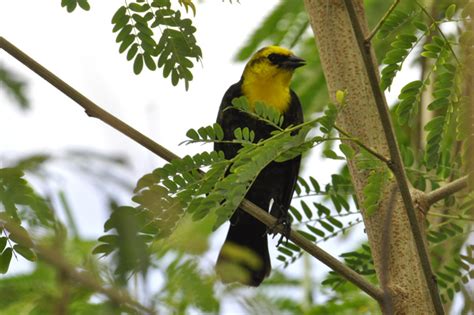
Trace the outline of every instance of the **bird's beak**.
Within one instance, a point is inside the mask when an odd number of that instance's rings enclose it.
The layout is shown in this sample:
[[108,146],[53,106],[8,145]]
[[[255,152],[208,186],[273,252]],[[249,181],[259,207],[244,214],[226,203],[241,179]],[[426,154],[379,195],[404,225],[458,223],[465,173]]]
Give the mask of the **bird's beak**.
[[303,59],[293,55],[292,55],[282,62],[283,67],[289,68],[291,69],[295,69],[299,67],[304,66],[306,63],[307,62]]

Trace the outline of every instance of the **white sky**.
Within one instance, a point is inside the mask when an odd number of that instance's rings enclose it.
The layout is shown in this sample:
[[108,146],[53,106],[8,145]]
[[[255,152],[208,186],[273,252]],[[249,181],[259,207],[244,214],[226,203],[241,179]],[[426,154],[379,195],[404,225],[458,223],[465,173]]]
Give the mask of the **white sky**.
[[[183,83],[174,88],[168,79],[162,79],[161,70],[150,72],[146,68],[140,76],[133,75],[132,64],[126,60],[124,55],[119,55],[110,19],[122,1],[91,1],[92,9],[88,13],[78,9],[70,15],[60,6],[60,1],[0,1],[0,34],[44,66],[99,105],[180,156],[196,153],[207,148],[198,145],[190,146],[177,146],[185,137],[186,130],[213,123],[222,97],[228,86],[239,80],[244,64],[235,64],[232,60],[237,50],[277,2],[269,0],[252,1],[243,0],[239,3],[230,4],[226,1],[208,0],[197,5],[197,15],[194,19],[198,42],[203,50],[203,62],[193,70],[194,79],[191,83],[189,92],[185,92]],[[2,51],[0,55],[0,62],[20,74],[29,82],[28,94],[32,102],[32,109],[25,115],[9,104],[4,94],[0,94],[0,167],[3,159],[13,154],[25,154],[38,151],[55,152],[71,148],[92,149],[107,153],[120,153],[129,157],[133,165],[132,183],[145,173],[161,165],[163,161],[139,145],[97,120],[89,118],[78,105]],[[107,215],[93,187],[79,180],[70,179],[64,183],[82,235],[92,237],[101,235]],[[336,171],[337,163],[325,160],[325,165],[312,172],[323,183],[327,182],[331,173]],[[348,242],[328,243],[321,246],[336,255],[356,247],[357,241]],[[221,228],[213,242],[210,261],[214,261],[225,234],[226,228]],[[320,262],[315,263],[320,278],[322,270],[328,270]],[[296,263],[290,272],[299,273],[302,268]],[[274,259],[273,266],[280,266],[279,262]],[[310,163],[319,163],[317,157]],[[399,83],[392,89],[397,92]]]

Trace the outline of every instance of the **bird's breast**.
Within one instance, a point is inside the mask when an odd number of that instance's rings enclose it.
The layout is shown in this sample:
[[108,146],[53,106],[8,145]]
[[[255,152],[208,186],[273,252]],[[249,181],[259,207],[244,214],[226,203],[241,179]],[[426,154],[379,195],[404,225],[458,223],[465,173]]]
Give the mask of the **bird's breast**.
[[268,105],[273,107],[283,114],[289,108],[291,96],[289,86],[287,80],[279,80],[279,78],[275,78],[274,80],[252,80],[249,82],[244,82],[242,86],[242,92],[247,98],[252,109],[256,101],[261,101]]

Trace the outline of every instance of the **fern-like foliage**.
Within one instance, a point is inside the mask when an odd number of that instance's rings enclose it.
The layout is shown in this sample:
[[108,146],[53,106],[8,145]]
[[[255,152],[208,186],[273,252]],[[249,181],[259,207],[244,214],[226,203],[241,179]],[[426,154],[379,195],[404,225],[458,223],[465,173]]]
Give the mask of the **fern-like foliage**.
[[[269,15],[265,18],[263,22],[241,49],[235,59],[242,61],[248,59],[254,51],[260,48],[261,45],[266,42],[270,42],[276,45],[280,45],[291,48],[295,45],[305,31],[309,26],[307,16],[304,12],[304,6],[302,2],[296,2],[289,0],[282,0]],[[285,23],[286,27],[280,27],[278,26]]]
[[[177,85],[180,80],[184,80],[186,90],[193,76],[190,70],[194,65],[191,59],[200,60],[202,56],[201,48],[197,45],[194,34],[196,30],[190,19],[182,18],[180,12],[172,9],[170,0],[156,0],[150,1],[138,0],[122,6],[117,10],[112,19],[113,31],[117,33],[116,42],[120,43],[119,52],[126,53],[127,60],[133,60],[134,73],[139,74],[145,65],[149,70],[154,71],[158,68],[163,68],[163,76],[166,78],[170,76],[173,85]],[[158,29],[161,35],[157,42],[153,36]],[[186,9],[192,5],[188,1],[182,2]]]
[[174,311],[178,310],[183,313],[187,313],[187,309],[191,307],[196,308],[203,313],[214,313],[218,311],[219,303],[214,294],[213,286],[214,282],[212,277],[204,274],[199,268],[196,261],[191,259],[185,259],[178,256],[166,266],[164,271],[165,285],[159,292],[156,297],[158,305],[163,304],[167,305],[169,309]]
[[[375,273],[370,247],[366,244],[362,244],[360,248],[357,250],[341,254],[340,256],[343,258],[347,266],[361,274],[368,276],[374,275]],[[322,283],[323,285],[328,286],[335,289],[344,284],[348,282],[338,274],[331,271],[328,275],[326,279]],[[370,277],[371,281],[374,282],[374,277]]]
[[407,12],[400,10],[394,10],[387,18],[379,30],[377,36],[379,39],[383,39],[398,31],[402,26],[407,24],[411,22],[419,13],[414,11]]
[[[295,199],[299,199],[299,206],[294,202],[290,209],[293,227],[300,233],[308,239],[316,244],[324,242],[330,239],[344,234],[352,228],[362,222],[361,216],[359,211],[352,211],[348,200],[353,193],[353,187],[350,181],[348,172],[343,171],[344,176],[337,174],[332,174],[331,181],[322,188],[316,179],[310,176],[307,180],[300,177],[295,190],[296,194]],[[300,258],[303,252],[295,245],[289,242],[280,245],[278,249],[280,253],[277,258],[286,267]],[[323,197],[317,201],[313,197]],[[347,170],[347,166],[342,169]]]
[[15,75],[12,71],[0,64],[0,87],[7,95],[11,96],[12,100],[17,104],[18,104],[21,109],[28,109],[30,106],[29,101],[26,95],[26,88],[27,84],[22,80]]
[[[455,90],[456,72],[456,67],[449,63],[444,63],[436,69],[437,79],[434,85],[433,95],[434,101],[429,104],[428,109],[439,114],[423,127],[428,132],[425,156],[425,161],[428,169],[432,169],[436,167],[440,161],[445,166],[449,166],[450,160],[450,154],[442,152],[449,152],[454,140],[451,130],[455,129],[455,112],[457,109],[457,104],[458,96]],[[444,177],[449,176],[449,171],[446,171]]]
[[[5,273],[8,271],[12,256],[16,253],[28,260],[32,261],[36,261],[36,254],[31,250],[32,242],[29,233],[22,225],[23,221],[27,222],[40,224],[45,227],[52,227],[55,223],[55,218],[47,203],[33,190],[24,178],[24,174],[20,169],[14,168],[0,168],[0,269],[0,273]],[[12,228],[17,234],[9,232]],[[22,242],[21,238],[26,239],[28,242]]]
[[474,244],[469,244],[466,248],[466,254],[462,254],[455,258],[449,263],[436,272],[437,282],[440,288],[441,297],[444,303],[453,300],[455,293],[460,291],[462,286],[468,283],[474,279],[474,270],[472,267],[474,263]]
[[[195,221],[201,220],[211,214],[215,217],[214,229],[229,219],[243,199],[260,171],[273,161],[282,162],[296,157],[316,144],[326,141],[326,137],[316,136],[306,139],[308,132],[317,122],[321,121],[326,131],[331,129],[337,112],[332,105],[327,115],[299,126],[290,126],[284,129],[280,127],[283,121],[279,114],[265,104],[256,104],[254,110],[250,110],[247,99],[234,99],[233,107],[277,128],[272,137],[254,143],[254,132],[246,128],[237,128],[234,132],[234,140],[223,140],[222,127],[217,124],[197,129],[191,129],[186,133],[190,139],[185,143],[222,141],[237,143],[242,146],[238,155],[227,161],[222,152],[205,152],[175,160],[145,175],[138,181],[133,199],[138,205],[134,207],[117,207],[105,225],[105,229],[108,234],[99,239],[100,243],[93,252],[105,255],[115,253],[124,260],[116,272],[125,275],[128,271],[145,272],[150,263],[147,259],[147,250],[154,242],[168,238],[177,229],[184,218],[191,218]],[[331,216],[318,223],[332,233],[340,233],[335,229],[343,229],[342,223]],[[349,209],[348,203],[332,187],[325,187],[338,209]],[[130,253],[119,247],[120,241],[139,244]],[[335,176],[333,185],[341,184],[341,179]],[[325,211],[322,206],[318,205],[321,217]],[[122,228],[123,223],[131,226],[126,229]],[[310,236],[310,232],[302,231]],[[200,169],[207,169],[205,173]]]
[[413,123],[415,117],[418,113],[418,109],[420,102],[421,91],[422,91],[424,85],[422,80],[416,80],[409,83],[403,87],[398,97],[400,102],[397,107],[396,113],[398,117],[398,121],[400,125],[404,125],[408,123],[411,126]]
[[411,34],[401,34],[396,36],[396,40],[391,44],[392,48],[385,56],[382,62],[386,65],[382,70],[381,74],[381,88],[384,90],[390,87],[395,76],[397,72],[401,69],[403,62],[413,48],[418,42],[418,38]]
[[61,6],[66,8],[66,10],[70,13],[74,11],[78,6],[82,9],[86,11],[89,11],[90,9],[90,5],[88,1],[89,0],[61,0]]
[[[416,45],[429,36],[432,36],[431,41],[423,46],[423,51],[420,55],[427,58],[439,59],[444,60],[447,54],[452,54],[453,50],[446,38],[438,26],[440,23],[452,21],[456,6],[449,6],[446,10],[444,18],[437,20],[430,16],[430,22],[426,23],[422,20],[423,14],[426,14],[426,10],[416,10],[406,13],[396,10],[389,16],[384,24],[379,31],[379,37],[384,37],[409,21],[411,22],[411,26],[408,30],[409,32],[397,35],[395,40],[391,44],[391,49],[386,53],[382,62],[386,65],[382,70],[381,83],[381,88],[384,90],[390,87],[396,74],[401,68],[405,60],[414,49]],[[406,114],[407,105],[405,102],[402,113]]]

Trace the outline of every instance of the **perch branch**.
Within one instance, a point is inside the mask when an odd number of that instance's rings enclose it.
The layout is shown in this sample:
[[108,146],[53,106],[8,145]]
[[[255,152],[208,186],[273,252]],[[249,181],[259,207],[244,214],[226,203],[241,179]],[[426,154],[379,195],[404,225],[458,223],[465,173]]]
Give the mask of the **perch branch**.
[[25,53],[9,42],[4,38],[0,36],[0,48],[3,49],[12,56],[66,95],[84,108],[87,115],[101,120],[108,125],[124,134],[128,137],[134,140],[152,152],[168,161],[179,157],[159,144],[158,144],[148,137],[139,132],[124,122],[109,113],[98,106],[86,97],[30,57]]

